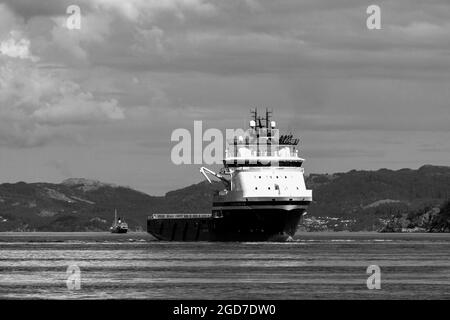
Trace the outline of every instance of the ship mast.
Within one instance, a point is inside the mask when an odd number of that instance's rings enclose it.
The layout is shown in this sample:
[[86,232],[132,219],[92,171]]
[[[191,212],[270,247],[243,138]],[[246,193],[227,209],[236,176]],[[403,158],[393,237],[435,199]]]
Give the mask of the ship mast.
[[258,123],[257,108],[253,109],[255,110],[251,110],[251,114],[255,124],[255,128],[257,123]]
[[272,114],[273,111],[269,111],[267,107],[266,109],[266,119],[265,117],[266,123],[266,128],[269,129],[270,127],[270,118]]
[[[257,127],[258,128],[260,129],[265,128],[270,129],[270,119],[272,115],[273,111],[266,108],[265,117],[259,116],[258,115],[257,108],[250,110],[251,116],[252,117],[255,124],[255,131]],[[265,126],[264,127],[263,122],[265,122]]]

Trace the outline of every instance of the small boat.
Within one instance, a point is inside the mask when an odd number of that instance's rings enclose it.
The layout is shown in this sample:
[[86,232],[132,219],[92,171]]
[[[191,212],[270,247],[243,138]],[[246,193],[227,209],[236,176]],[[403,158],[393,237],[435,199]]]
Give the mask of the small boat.
[[111,233],[127,233],[128,229],[128,225],[127,224],[122,218],[118,217],[117,216],[117,210],[115,210],[115,215],[113,225],[110,227]]

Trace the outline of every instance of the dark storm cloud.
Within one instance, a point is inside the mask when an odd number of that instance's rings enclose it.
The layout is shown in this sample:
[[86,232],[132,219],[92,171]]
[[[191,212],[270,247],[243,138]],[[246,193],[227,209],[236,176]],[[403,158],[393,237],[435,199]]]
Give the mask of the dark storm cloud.
[[57,16],[65,14],[68,6],[72,4],[76,4],[77,1],[65,0],[39,0],[35,1],[25,0],[2,0],[0,3],[5,3],[10,8],[18,15],[27,20],[34,17],[41,16]]

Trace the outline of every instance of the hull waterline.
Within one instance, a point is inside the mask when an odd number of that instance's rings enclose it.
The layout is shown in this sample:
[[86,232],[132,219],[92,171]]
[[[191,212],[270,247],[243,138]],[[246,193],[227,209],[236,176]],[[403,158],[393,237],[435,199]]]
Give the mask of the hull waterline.
[[147,228],[148,232],[160,240],[171,241],[275,241],[286,241],[293,237],[305,211],[304,209],[286,210],[272,209],[238,210],[234,209],[232,210],[222,210],[219,215],[213,215],[209,218],[183,218],[181,214],[179,218],[157,219],[148,218],[147,222]]

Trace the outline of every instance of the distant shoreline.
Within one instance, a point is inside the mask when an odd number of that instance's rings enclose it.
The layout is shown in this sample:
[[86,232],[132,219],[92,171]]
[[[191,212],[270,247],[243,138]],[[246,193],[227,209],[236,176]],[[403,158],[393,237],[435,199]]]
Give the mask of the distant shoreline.
[[[394,232],[365,231],[352,231],[348,230],[334,231],[329,230],[325,231],[300,231],[295,234],[295,237],[300,235],[311,234],[323,235],[334,234],[379,234],[381,235],[386,234],[450,234],[450,232],[432,232],[422,231],[414,232],[410,231]],[[0,231],[0,235],[11,234],[28,234],[32,235],[47,234],[102,234],[110,234],[113,236],[117,236],[126,237],[126,235],[135,234],[147,234],[147,231],[130,231],[124,234],[114,234],[109,231]]]

